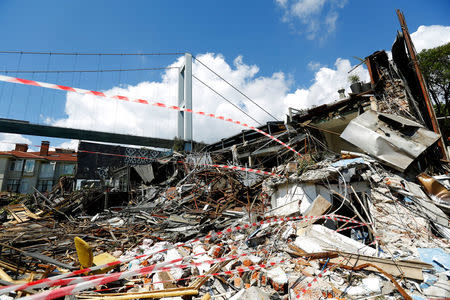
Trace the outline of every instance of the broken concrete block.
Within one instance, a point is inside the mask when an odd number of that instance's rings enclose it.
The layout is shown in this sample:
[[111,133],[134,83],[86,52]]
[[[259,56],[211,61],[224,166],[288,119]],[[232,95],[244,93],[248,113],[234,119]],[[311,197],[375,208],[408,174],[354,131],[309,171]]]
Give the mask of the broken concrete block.
[[268,300],[270,299],[269,295],[268,295],[259,288],[253,286],[249,288],[243,291],[245,292],[238,298],[235,299],[239,300],[237,299],[242,300]]
[[313,238],[306,237],[304,236],[300,236],[302,237],[297,237],[295,241],[294,240],[294,245],[298,247],[304,251],[308,253],[314,253],[321,252],[325,251],[323,249],[317,241]]
[[274,289],[277,291],[279,291],[283,290],[288,281],[288,278],[286,274],[281,267],[276,267],[267,271],[267,276],[270,280]]

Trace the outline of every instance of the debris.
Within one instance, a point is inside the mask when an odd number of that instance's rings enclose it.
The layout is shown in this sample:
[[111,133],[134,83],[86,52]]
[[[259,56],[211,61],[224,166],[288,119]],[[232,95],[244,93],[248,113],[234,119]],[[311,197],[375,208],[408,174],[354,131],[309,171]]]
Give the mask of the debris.
[[[358,297],[367,298],[448,297],[449,254],[450,248],[448,158],[441,155],[441,137],[430,124],[430,118],[411,73],[404,38],[399,36],[394,44],[390,62],[385,51],[378,51],[366,58],[372,80],[360,94],[343,95],[335,102],[304,110],[289,109],[288,122],[269,122],[255,130],[249,130],[207,146],[198,153],[178,153],[81,142],[79,149],[76,175],[59,177],[53,188],[43,192],[38,187],[28,194],[2,193],[0,217],[0,298],[7,300],[30,294],[37,299],[52,299],[67,296],[83,299],[127,299],[179,297],[194,299],[305,299]],[[265,131],[279,140],[266,139]]]
[[450,191],[442,184],[437,180],[430,176],[425,173],[420,173],[417,177],[419,181],[424,188],[427,193],[436,205],[447,213],[450,213]]
[[402,117],[383,113],[378,113],[372,110],[369,110],[352,120],[341,135],[340,137],[362,149],[369,154],[375,156],[383,162],[403,172],[413,161],[416,158],[430,146],[438,140],[440,136],[431,131],[427,130],[420,124]]

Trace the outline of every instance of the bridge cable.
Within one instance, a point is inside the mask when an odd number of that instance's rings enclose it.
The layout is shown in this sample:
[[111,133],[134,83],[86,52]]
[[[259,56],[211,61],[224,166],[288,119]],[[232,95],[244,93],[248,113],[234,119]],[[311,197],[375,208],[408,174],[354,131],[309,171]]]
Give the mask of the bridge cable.
[[0,88],[0,107],[2,107],[2,103],[1,105],[2,102],[4,90],[6,88],[4,83],[2,81]]
[[140,71],[163,70],[168,69],[180,69],[180,67],[155,67],[153,68],[147,68],[125,69],[108,69],[86,70],[47,70],[49,71],[43,70],[24,70],[20,71],[10,70],[0,70],[0,72],[5,73],[59,73],[82,73],[115,72],[119,72]]
[[271,114],[266,110],[254,101],[236,87],[226,80],[220,75],[205,64],[202,62],[197,58],[193,56],[195,60],[217,76],[221,79],[238,92],[266,113],[270,116],[277,121],[279,121],[276,117]]
[[[56,93],[53,90],[52,92],[52,97],[50,109],[50,122],[52,121],[53,117],[53,111],[55,104]],[[60,74],[58,73],[57,72],[55,81],[52,82],[59,82],[59,78]]]
[[[24,111],[24,116],[23,120],[26,120],[27,112],[28,112],[29,102],[31,94],[32,87],[30,86],[29,85],[27,96],[26,103]],[[32,80],[34,80],[35,73],[32,73],[31,81]]]
[[[10,118],[10,113],[11,107],[13,100],[13,98],[15,93],[15,89],[13,86],[12,90],[11,97],[8,105],[7,118]],[[16,70],[19,71],[21,65],[22,59],[23,56],[21,54],[18,61],[18,64]]]
[[95,56],[99,55],[112,56],[148,56],[179,55],[183,55],[186,53],[184,52],[167,52],[145,53],[94,53],[72,52],[52,52],[32,51],[0,51],[0,54],[25,54],[48,55],[78,55]]
[[[117,122],[118,104],[118,99],[116,99],[115,102],[114,116],[113,131],[115,132],[117,126]],[[119,89],[121,86],[121,80],[122,72],[118,72],[118,83]],[[123,63],[123,56],[120,56],[120,69],[122,69]]]
[[[44,99],[45,89],[42,91],[40,105],[39,109],[39,113],[38,118],[36,123],[39,124],[39,119],[41,115],[42,111],[43,101]],[[49,70],[51,61],[51,54],[48,56],[47,67],[46,69]],[[45,73],[44,79],[45,83],[46,81],[47,83],[48,73]]]
[[194,78],[204,85],[219,96],[226,101],[239,110],[254,121],[260,125],[264,125],[262,124],[248,114],[238,106],[226,98],[221,94],[210,86],[201,80],[193,74],[192,75],[193,79]]

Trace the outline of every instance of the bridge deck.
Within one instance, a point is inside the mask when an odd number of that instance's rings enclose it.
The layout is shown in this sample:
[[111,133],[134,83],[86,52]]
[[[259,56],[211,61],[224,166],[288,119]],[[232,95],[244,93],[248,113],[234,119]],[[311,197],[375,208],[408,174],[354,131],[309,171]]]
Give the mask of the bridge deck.
[[88,130],[58,127],[30,123],[27,121],[8,119],[0,119],[0,132],[21,134],[38,136],[42,136],[58,138],[71,139],[85,140],[103,142],[144,146],[170,149],[173,145],[173,140],[122,134],[104,132]]

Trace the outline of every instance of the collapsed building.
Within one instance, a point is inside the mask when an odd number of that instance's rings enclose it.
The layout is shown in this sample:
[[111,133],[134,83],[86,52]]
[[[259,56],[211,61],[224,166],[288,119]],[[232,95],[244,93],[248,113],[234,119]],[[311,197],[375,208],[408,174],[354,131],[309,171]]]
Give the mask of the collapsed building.
[[[392,59],[382,50],[364,58],[372,81],[362,89],[331,103],[301,111],[290,108],[286,122],[270,122],[258,128],[278,140],[271,139],[257,131],[245,131],[207,146],[199,153],[173,153],[169,155],[145,153],[125,153],[123,149],[110,150],[86,143],[79,150],[78,180],[85,180],[87,184],[78,190],[70,191],[62,183],[46,195],[39,193],[18,199],[6,206],[0,238],[0,292],[2,299],[25,296],[29,299],[51,299],[64,296],[85,299],[125,299],[178,297],[197,299],[304,299],[337,298],[366,299],[370,298],[409,299],[449,298],[448,282],[450,263],[450,230],[448,215],[450,211],[450,184],[447,149],[429,101],[426,85],[418,68],[413,47],[401,14],[402,32],[398,33],[392,48]],[[110,188],[128,193],[127,201],[119,204],[107,201],[109,194],[88,180],[100,180]],[[131,186],[130,165],[141,179]],[[109,156],[99,163],[100,152]],[[91,204],[101,202],[94,211]],[[123,189],[123,177],[128,178]],[[134,161],[123,162],[126,157]]]

